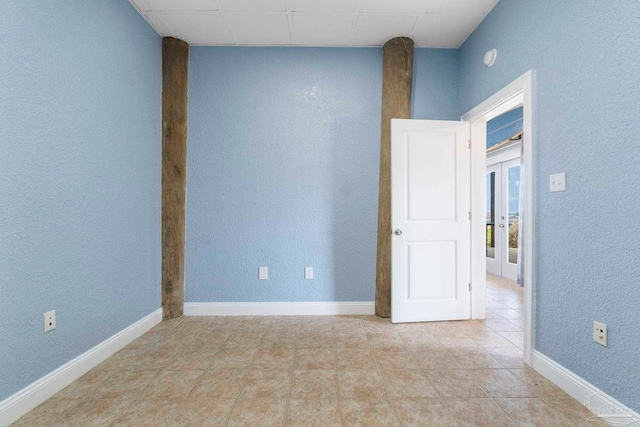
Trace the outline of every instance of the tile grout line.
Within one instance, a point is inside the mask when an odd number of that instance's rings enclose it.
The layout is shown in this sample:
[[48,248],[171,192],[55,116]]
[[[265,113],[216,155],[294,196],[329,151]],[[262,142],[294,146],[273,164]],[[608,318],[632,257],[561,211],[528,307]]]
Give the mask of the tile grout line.
[[[332,350],[334,357],[334,369],[336,378],[337,392],[337,397],[338,409],[341,425],[344,426],[344,416],[342,408],[342,401],[340,389],[340,384],[338,368],[337,364],[338,358],[337,349],[335,345],[334,334],[334,326],[332,320],[331,324],[332,342]],[[364,334],[363,326],[358,318],[357,322]]]
[[293,388],[294,382],[295,370],[295,366],[298,354],[299,347],[298,346],[299,340],[299,336],[302,324],[302,320],[300,320],[298,325],[296,334],[297,338],[295,343],[293,359],[291,365],[289,372],[290,372],[289,389],[288,398],[286,402],[284,415],[282,425],[284,427],[286,426],[289,413],[290,409],[291,396]]
[[[404,424],[395,406],[394,405],[389,392],[387,386],[384,382],[384,379],[381,372],[380,367],[370,342],[369,341],[368,336],[366,336],[369,350],[376,366],[377,371],[379,376],[383,379],[383,386],[385,390],[385,394],[387,395],[387,400],[392,409],[399,424],[401,426]],[[408,353],[408,350],[404,344],[404,342],[400,336],[400,340]],[[394,326],[394,332],[397,334]],[[364,334],[366,335],[366,330]]]

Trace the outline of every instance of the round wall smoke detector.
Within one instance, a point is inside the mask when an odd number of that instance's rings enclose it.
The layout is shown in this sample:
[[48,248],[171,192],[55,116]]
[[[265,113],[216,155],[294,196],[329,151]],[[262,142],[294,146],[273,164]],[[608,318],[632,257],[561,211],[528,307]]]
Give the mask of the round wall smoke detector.
[[492,49],[486,53],[484,59],[484,63],[487,67],[491,67],[495,63],[497,56],[497,51],[496,49]]

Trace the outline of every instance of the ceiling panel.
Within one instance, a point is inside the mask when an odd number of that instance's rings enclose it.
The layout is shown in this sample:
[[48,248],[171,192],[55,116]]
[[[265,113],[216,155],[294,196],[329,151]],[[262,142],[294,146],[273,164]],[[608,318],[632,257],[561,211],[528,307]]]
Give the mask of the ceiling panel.
[[470,0],[428,0],[427,11],[428,14],[460,14],[468,12],[466,8]]
[[343,13],[348,12],[353,13],[356,9],[357,0],[287,0],[289,5],[289,10],[293,12],[305,12],[328,13]]
[[216,0],[182,0],[178,1],[174,0],[144,0],[148,8],[147,10],[156,12],[171,11],[185,12],[200,11],[214,11],[218,10]]
[[353,14],[335,15],[301,14],[294,14],[292,17],[292,23],[291,32],[293,44],[298,45],[315,46],[319,45],[328,46],[348,46],[349,42],[349,38],[353,24]]
[[418,18],[415,26],[413,35],[416,42],[416,46],[420,47],[435,48],[439,48],[448,47],[442,40],[441,34],[443,26],[441,15],[425,15]]
[[380,46],[388,39],[397,36],[410,35],[417,18],[413,16],[397,16],[375,15],[359,15],[355,30],[352,36],[351,44],[357,46]]
[[287,14],[226,14],[226,20],[231,29],[237,43],[241,45],[284,45],[291,44]]
[[439,33],[441,40],[441,47],[451,48],[455,48],[460,46],[477,26],[485,15],[450,15],[446,14],[439,16],[441,25]]
[[468,0],[467,7],[467,11],[472,14],[486,14],[497,4],[498,0]]
[[298,45],[321,46],[380,46],[387,40],[396,36],[412,37],[418,47],[458,48],[498,2],[498,0],[129,0],[162,36],[171,35],[199,45]]
[[235,43],[224,22],[223,18],[219,12],[207,12],[205,13],[160,13],[150,14],[155,20],[159,20],[164,24],[165,32],[163,35],[176,37],[186,41],[190,44],[205,45],[211,44],[222,45],[236,44]]
[[287,8],[285,0],[219,0],[221,8],[226,11],[242,11],[250,13],[263,12],[286,12]]
[[428,2],[423,0],[397,0],[392,2],[385,0],[361,0],[359,8],[359,12],[369,13],[390,14],[423,14],[427,12]]
[[168,28],[161,19],[160,14],[150,13],[146,13],[145,17],[158,33],[159,35],[164,36],[169,36],[173,35],[169,32]]

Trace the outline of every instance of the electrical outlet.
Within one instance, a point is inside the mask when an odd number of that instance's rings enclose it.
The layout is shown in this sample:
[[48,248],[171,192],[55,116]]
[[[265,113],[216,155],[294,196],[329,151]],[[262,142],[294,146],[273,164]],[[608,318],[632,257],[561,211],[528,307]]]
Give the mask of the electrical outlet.
[[268,267],[259,267],[259,280],[268,280]]
[[50,331],[56,328],[56,315],[55,310],[54,310],[44,313],[44,331],[45,333]]
[[550,192],[559,192],[566,191],[566,173],[559,173],[557,174],[550,175],[549,179],[550,185]]
[[607,325],[596,321],[594,321],[594,333],[593,338],[595,342],[603,346],[608,346],[608,334]]
[[313,267],[305,267],[305,279],[313,279]]

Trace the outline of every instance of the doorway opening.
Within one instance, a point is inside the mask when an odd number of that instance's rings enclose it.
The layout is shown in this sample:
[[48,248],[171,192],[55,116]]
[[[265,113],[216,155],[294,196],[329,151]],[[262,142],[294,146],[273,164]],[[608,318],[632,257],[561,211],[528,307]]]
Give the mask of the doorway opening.
[[522,121],[523,108],[520,106],[501,115],[487,122],[486,189],[486,259],[487,273],[499,277],[523,284],[522,273],[518,270],[521,263],[519,259],[523,254],[520,248],[520,211],[523,207],[520,196],[523,192],[520,187],[524,183],[521,179],[522,138],[523,134]]
[[[472,216],[472,313],[474,318],[503,321],[505,326],[513,325],[513,331],[504,331],[523,351],[524,363],[531,365],[534,340],[534,315],[533,294],[535,287],[533,276],[533,214],[533,93],[534,71],[529,71],[463,116],[463,120],[471,123],[472,158],[472,211],[483,214]],[[496,130],[487,125],[506,113],[516,114],[519,108],[522,112],[522,130],[499,140],[502,145],[487,152],[488,130]],[[493,260],[493,266],[489,266],[489,260]]]

